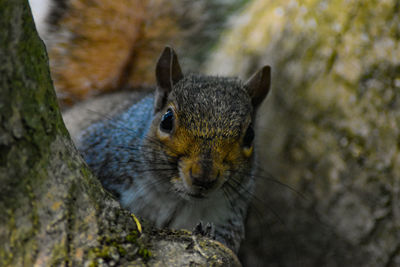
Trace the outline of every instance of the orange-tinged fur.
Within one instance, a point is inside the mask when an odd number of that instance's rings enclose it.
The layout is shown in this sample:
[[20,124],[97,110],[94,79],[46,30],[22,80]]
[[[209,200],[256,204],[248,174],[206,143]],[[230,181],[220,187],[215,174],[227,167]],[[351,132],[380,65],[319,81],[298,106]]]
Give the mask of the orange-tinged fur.
[[[189,172],[196,176],[202,173],[202,167],[200,163],[203,156],[202,152],[202,148],[206,147],[210,148],[211,154],[212,169],[210,177],[223,179],[223,175],[217,175],[222,174],[228,169],[228,164],[235,166],[241,161],[251,156],[253,151],[253,147],[247,148],[242,148],[240,140],[235,140],[215,137],[212,141],[205,141],[203,137],[210,132],[200,132],[191,130],[179,125],[179,119],[177,116],[175,131],[170,135],[165,135],[159,132],[158,133],[158,137],[165,146],[166,153],[174,157],[180,156],[180,167],[187,185],[191,186],[192,183]],[[214,131],[218,129],[207,128],[209,130]],[[204,146],[204,142],[208,142],[208,146]]]
[[86,161],[106,187],[112,190],[118,195],[122,206],[151,221],[158,227],[170,227],[176,229],[193,229],[200,221],[214,223],[217,239],[237,251],[244,234],[244,221],[249,203],[254,190],[255,180],[251,154],[254,135],[252,126],[256,108],[269,89],[269,67],[264,67],[245,84],[235,78],[230,78],[192,74],[183,76],[174,50],[167,46],[162,53],[156,67],[157,86],[155,94],[144,98],[110,121],[116,123],[118,127],[107,120],[94,124],[83,133],[81,150]]
[[115,90],[127,86],[136,86],[146,83],[154,83],[154,64],[159,50],[174,37],[178,39],[178,26],[172,15],[172,4],[165,0],[152,1],[148,0],[102,1],[72,0],[67,12],[59,22],[60,28],[49,46],[49,54],[53,79],[62,99],[69,101],[80,99],[99,92]]

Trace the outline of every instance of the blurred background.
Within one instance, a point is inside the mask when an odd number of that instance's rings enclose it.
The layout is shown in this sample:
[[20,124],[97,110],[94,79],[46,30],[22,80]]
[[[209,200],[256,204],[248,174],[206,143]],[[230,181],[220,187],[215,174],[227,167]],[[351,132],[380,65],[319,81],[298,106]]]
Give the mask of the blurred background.
[[108,0],[54,0],[40,1],[30,0],[39,32],[47,47],[52,75],[62,107],[66,109],[73,104],[96,95],[118,90],[134,90],[148,84],[154,84],[154,65],[163,47],[168,44],[177,50],[184,72],[194,71],[214,75],[238,76],[246,79],[261,66],[267,64],[272,66],[272,91],[258,113],[257,142],[257,193],[252,205],[247,224],[246,237],[239,256],[245,266],[400,266],[400,2],[396,0],[371,1],[343,0],[322,1],[238,0],[149,0],[145,1],[133,0],[116,1]]

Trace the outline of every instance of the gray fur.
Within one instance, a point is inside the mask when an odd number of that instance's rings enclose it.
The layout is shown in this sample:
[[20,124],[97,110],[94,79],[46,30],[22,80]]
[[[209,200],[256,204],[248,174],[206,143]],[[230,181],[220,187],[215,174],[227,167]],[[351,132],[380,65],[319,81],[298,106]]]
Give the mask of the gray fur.
[[252,109],[250,99],[240,80],[236,78],[227,78],[189,74],[180,82],[175,87],[169,98],[170,101],[175,103],[178,107],[181,119],[187,128],[197,132],[203,132],[210,138],[212,133],[219,136],[223,136],[227,138],[239,138],[242,131],[243,125],[247,118],[251,116]]
[[[164,145],[155,138],[162,115],[166,112],[167,105],[160,112],[154,113],[154,95],[148,95],[128,108],[116,112],[111,119],[105,119],[95,123],[80,133],[78,139],[79,149],[88,164],[101,181],[104,187],[115,194],[123,206],[139,216],[154,222],[157,227],[168,227],[178,229],[193,229],[200,222],[214,224],[216,238],[237,252],[244,235],[244,221],[254,186],[254,179],[252,175],[252,157],[235,164],[230,164],[228,170],[223,173],[224,184],[218,189],[212,192],[202,199],[185,198],[171,185],[170,178],[180,176],[179,163],[180,157],[167,154]],[[167,103],[173,102],[178,110],[181,126],[191,130],[201,140],[205,150],[212,149],[214,140],[224,138],[240,141],[246,129],[254,116],[250,98],[245,87],[238,79],[195,75],[191,74],[186,76],[175,85],[168,97]]]

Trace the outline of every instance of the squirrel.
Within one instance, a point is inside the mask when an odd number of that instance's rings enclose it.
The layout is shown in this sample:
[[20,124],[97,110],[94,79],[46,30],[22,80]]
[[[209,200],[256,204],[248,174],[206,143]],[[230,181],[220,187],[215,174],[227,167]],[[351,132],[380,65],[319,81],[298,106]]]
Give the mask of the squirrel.
[[[61,103],[65,106],[100,93],[108,93],[93,99],[89,99],[64,112],[64,120],[71,135],[88,164],[107,190],[111,191],[119,200],[123,207],[161,227],[193,229],[201,233],[208,233],[237,252],[244,233],[244,220],[254,186],[253,167],[253,127],[257,108],[268,94],[270,79],[270,68],[266,65],[245,84],[235,78],[216,77],[193,74],[183,75],[176,54],[172,48],[165,48],[156,64],[156,76],[153,70],[156,59],[154,51],[161,50],[165,43],[172,43],[193,60],[193,50],[203,51],[223,28],[222,10],[230,10],[238,1],[186,1],[133,1],[29,0],[39,33],[46,45],[50,60],[52,77]],[[155,94],[145,89],[142,84],[157,82]],[[123,88],[139,88],[144,88],[141,92],[119,91]],[[197,61],[192,65],[198,68]]]
[[[271,71],[269,66],[264,66],[245,83],[236,78],[221,77],[196,74],[183,75],[175,50],[166,46],[158,60],[155,73],[157,84],[154,93],[123,92],[120,98],[116,97],[107,108],[102,108],[101,112],[107,112],[107,117],[94,122],[90,120],[88,128],[70,119],[73,113],[80,113],[82,109],[79,105],[66,113],[64,117],[68,129],[76,128],[71,132],[84,159],[105,188],[115,195],[123,207],[137,215],[152,222],[160,228],[195,230],[210,235],[237,253],[244,234],[244,222],[255,184],[253,175],[254,147],[253,142],[255,135],[253,127],[257,109],[269,93]],[[107,100],[96,100],[102,106]]]
[[189,69],[197,70],[205,60],[209,51],[228,24],[226,23],[233,10],[237,10],[245,1],[240,0],[224,1],[218,0],[196,1],[166,0],[133,0],[125,1],[103,0],[90,1],[84,0],[29,0],[37,29],[46,46],[48,54],[51,74],[61,108],[65,109],[79,102],[100,94],[114,92],[127,88],[137,88],[147,84],[155,84],[153,67],[159,55],[153,51],[161,51],[166,44],[170,44],[179,49],[180,53],[184,55],[182,65]]

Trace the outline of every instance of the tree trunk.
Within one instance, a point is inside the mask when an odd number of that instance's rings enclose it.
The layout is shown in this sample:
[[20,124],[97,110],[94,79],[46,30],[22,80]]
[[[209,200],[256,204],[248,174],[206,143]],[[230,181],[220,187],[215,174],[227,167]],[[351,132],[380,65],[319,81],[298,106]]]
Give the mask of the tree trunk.
[[149,265],[160,265],[177,266],[193,264],[213,264],[222,266],[239,264],[234,254],[219,243],[184,231],[158,231],[145,224],[142,231],[139,223],[134,216],[121,209],[118,203],[105,191],[89,171],[76,150],[62,121],[49,73],[47,56],[44,47],[35,30],[27,0],[0,0],[0,7],[0,203],[0,266],[52,266],[56,265],[73,266]]
[[264,107],[259,110],[259,124],[256,149],[259,153],[259,163],[263,168],[258,177],[258,198],[253,201],[261,215],[259,219],[253,208],[246,232],[247,236],[241,254],[244,265],[253,266],[262,265],[267,262],[272,266],[400,266],[400,38],[400,4],[399,0],[376,1],[276,1],[252,0],[230,29],[225,33],[207,70],[213,74],[222,69],[229,75],[245,75],[254,71],[259,65],[268,64],[272,65],[272,83],[271,94]]

